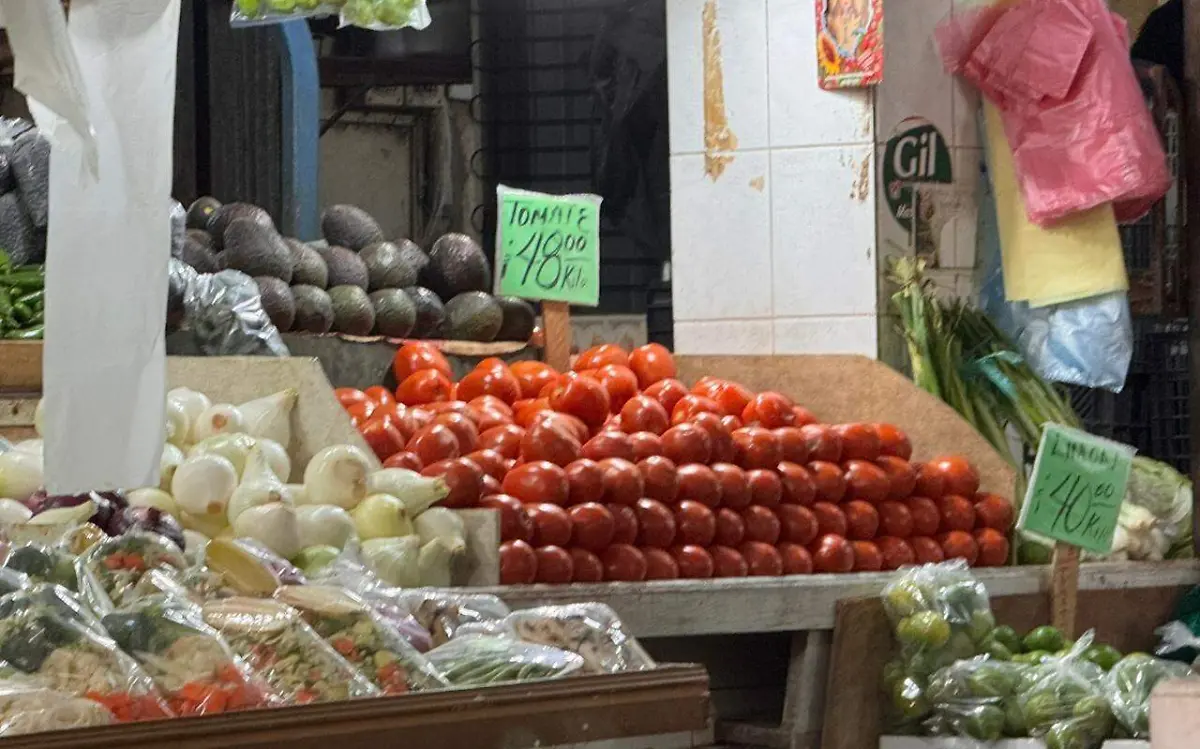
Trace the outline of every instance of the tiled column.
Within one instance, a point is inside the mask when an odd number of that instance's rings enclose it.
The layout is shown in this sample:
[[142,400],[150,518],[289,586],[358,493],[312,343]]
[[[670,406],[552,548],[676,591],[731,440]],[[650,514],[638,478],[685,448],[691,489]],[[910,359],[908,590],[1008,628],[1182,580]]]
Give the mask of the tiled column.
[[[676,351],[689,354],[856,353],[877,356],[878,316],[874,103],[871,91],[825,92],[817,87],[814,0],[667,0],[671,149],[673,294]],[[727,152],[705,151],[705,5],[715,9],[715,28],[720,38],[719,60],[725,112],[733,139],[715,139]],[[706,158],[723,162],[724,171],[706,169]],[[712,105],[712,72],[710,63],[708,96]]]

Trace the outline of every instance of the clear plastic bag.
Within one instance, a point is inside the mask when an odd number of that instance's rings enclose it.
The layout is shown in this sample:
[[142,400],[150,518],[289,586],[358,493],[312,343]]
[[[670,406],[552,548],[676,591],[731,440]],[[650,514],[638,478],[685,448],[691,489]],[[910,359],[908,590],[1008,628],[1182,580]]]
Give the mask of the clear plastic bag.
[[38,686],[30,681],[15,679],[1,679],[0,684],[0,738],[41,732],[109,725],[118,722],[112,712],[97,702]]
[[340,27],[353,26],[376,31],[396,30],[403,28],[422,30],[428,27],[432,20],[425,0],[346,0],[340,11]]
[[[190,331],[199,354],[213,356],[256,355],[289,356],[289,351],[262,306],[258,286],[250,276],[235,270],[225,270],[215,274],[200,274],[184,263],[172,258],[169,265],[170,286],[169,295],[176,295],[182,290],[182,325]],[[180,316],[178,309],[169,304],[169,310],[176,319]]]
[[342,589],[330,586],[285,586],[276,592],[276,599],[295,608],[307,624],[332,647],[387,695],[447,687],[448,683],[409,642],[401,633],[391,626],[360,598]]
[[427,656],[431,664],[455,687],[480,687],[499,683],[561,677],[580,671],[583,667],[583,659],[578,654],[545,646],[526,643],[515,639],[477,635],[464,635],[432,650]]
[[181,253],[186,236],[186,210],[179,201],[171,198],[169,211],[171,231],[171,258],[179,258]]
[[105,635],[105,631],[98,617],[79,600],[75,593],[61,586],[44,583],[32,583],[25,588],[6,595],[0,598],[0,619],[32,607],[37,607],[51,611],[63,619],[73,621],[98,633]]
[[1078,639],[1067,654],[1060,657],[1047,657],[1024,674],[1016,697],[1014,719],[1018,718],[1029,736],[1046,739],[1048,745],[1097,749],[1112,733],[1114,725],[1112,711],[1103,689],[1105,674],[1099,666],[1084,659],[1083,655],[1092,644],[1093,634],[1090,630]]
[[1149,739],[1150,696],[1153,690],[1161,681],[1185,678],[1195,675],[1192,668],[1183,663],[1156,658],[1143,653],[1133,653],[1126,656],[1110,669],[1105,679],[1105,691],[1110,702],[1113,715],[1120,724],[1134,739]]
[[401,592],[398,599],[416,619],[420,626],[430,633],[435,647],[445,644],[454,638],[459,627],[465,624],[474,624],[501,621],[511,612],[508,606],[497,597],[485,594],[456,593],[443,590],[420,589]]
[[927,725],[935,735],[950,735],[970,738],[980,741],[995,741],[1004,736],[1015,737],[1025,736],[1025,729],[1019,708],[1018,695],[1033,667],[1015,662],[993,660],[986,656],[960,661],[938,671],[930,679],[925,695],[933,713]]
[[245,598],[230,598],[205,604],[202,610],[205,622],[220,632],[236,654],[288,704],[303,704],[380,696],[380,691],[304,622],[297,611],[279,601]]
[[28,588],[33,583],[27,574],[5,567],[0,567],[0,596],[7,595]]
[[161,594],[139,600],[103,618],[102,623],[109,634],[126,653],[134,657],[151,677],[164,696],[170,709],[178,716],[215,714],[264,707],[282,702],[263,680],[252,674],[234,654],[215,629],[205,624],[200,608],[188,601]]
[[513,612],[502,621],[515,637],[525,642],[552,647],[576,653],[584,659],[583,672],[588,673],[615,673],[624,671],[652,669],[657,665],[635,639],[627,634],[615,612],[607,605],[596,603],[579,603],[566,605],[541,607]]
[[429,630],[420,623],[404,600],[405,590],[384,584],[359,561],[353,549],[354,544],[349,544],[343,554],[317,572],[313,582],[338,586],[359,596],[378,614],[405,637],[418,652],[425,653],[434,647],[433,638]]
[[230,23],[234,28],[286,22],[293,20],[336,15],[338,2],[323,3],[316,0],[235,0],[232,5]]
[[147,573],[158,568],[181,571],[187,568],[187,562],[179,548],[172,542],[160,535],[141,531],[133,531],[117,537],[107,539],[95,545],[76,560],[76,570],[80,583],[80,591],[84,601],[99,615],[103,616],[135,600],[141,591],[137,585]]
[[171,713],[156,689],[152,680],[131,657],[121,651],[112,639],[72,618],[62,616],[57,606],[47,605],[35,597],[17,593],[2,599],[9,610],[0,621],[0,658],[12,671],[32,678],[40,685],[78,697],[86,697],[102,704],[121,722],[169,717]]
[[10,546],[4,558],[3,568],[24,574],[32,581],[61,585],[73,591],[78,589],[78,580],[75,568],[75,556],[58,547],[42,543],[26,542]]

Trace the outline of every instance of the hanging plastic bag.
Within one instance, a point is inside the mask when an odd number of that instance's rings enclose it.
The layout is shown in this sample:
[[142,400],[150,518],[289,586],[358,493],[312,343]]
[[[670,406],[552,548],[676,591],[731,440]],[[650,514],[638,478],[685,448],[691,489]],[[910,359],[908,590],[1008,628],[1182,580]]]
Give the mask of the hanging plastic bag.
[[319,0],[233,0],[230,17],[230,25],[234,28],[265,25],[309,18],[318,18],[337,14],[339,1],[326,3]]
[[408,27],[418,30],[426,29],[432,23],[426,0],[347,0],[341,8],[340,15],[340,26],[353,26],[377,31],[394,30]]

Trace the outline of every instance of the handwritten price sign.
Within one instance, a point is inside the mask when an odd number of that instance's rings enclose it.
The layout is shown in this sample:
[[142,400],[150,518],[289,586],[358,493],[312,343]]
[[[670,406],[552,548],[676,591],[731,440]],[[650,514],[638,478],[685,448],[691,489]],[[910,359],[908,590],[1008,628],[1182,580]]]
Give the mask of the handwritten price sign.
[[1128,446],[1055,424],[1048,424],[1044,431],[1035,462],[1030,485],[1018,524],[1023,529],[1101,554],[1110,552],[1120,507],[1125,495],[1135,450]]
[[528,299],[594,306],[599,304],[599,226],[601,197],[593,195],[552,196],[499,185],[497,189],[498,209],[496,260],[498,293]]

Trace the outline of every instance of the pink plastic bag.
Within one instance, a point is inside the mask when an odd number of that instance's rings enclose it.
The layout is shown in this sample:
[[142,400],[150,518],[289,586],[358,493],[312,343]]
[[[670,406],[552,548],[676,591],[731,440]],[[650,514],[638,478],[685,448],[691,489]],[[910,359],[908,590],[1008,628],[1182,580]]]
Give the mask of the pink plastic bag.
[[1017,177],[1030,220],[1044,227],[1077,212],[1112,201],[1119,222],[1138,218],[1166,193],[1171,181],[1162,144],[1130,61],[1125,21],[1108,10],[1103,0],[1023,0],[1019,3],[988,6],[956,14],[937,26],[935,36],[945,68],[974,85],[1001,109],[1005,132],[1013,151]]

